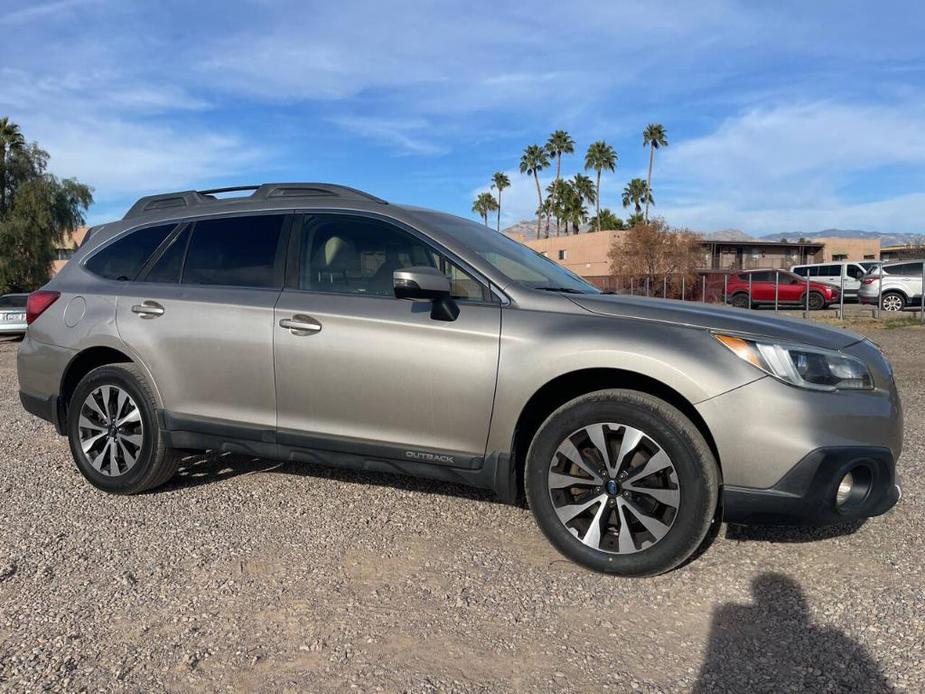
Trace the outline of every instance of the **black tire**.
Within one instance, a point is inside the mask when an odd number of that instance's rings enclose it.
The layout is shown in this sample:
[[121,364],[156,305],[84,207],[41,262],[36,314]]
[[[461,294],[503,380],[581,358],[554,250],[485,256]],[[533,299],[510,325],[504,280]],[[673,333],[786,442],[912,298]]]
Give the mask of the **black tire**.
[[[592,570],[625,576],[650,576],[668,571],[682,564],[701,547],[710,530],[718,505],[720,478],[717,462],[700,432],[680,411],[658,398],[637,391],[608,389],[580,396],[555,410],[539,428],[528,451],[525,474],[526,495],[531,509],[541,530],[557,550],[570,559]],[[669,530],[653,544],[629,553],[614,553],[587,546],[559,520],[548,481],[558,447],[570,435],[585,426],[604,422],[621,424],[638,429],[668,455],[676,471],[680,501]]]
[[731,301],[731,305],[738,308],[747,309],[752,308],[749,301],[748,294],[740,292],[733,295]]
[[812,290],[809,295],[809,310],[823,310],[826,306],[825,297],[820,293]]
[[[157,403],[153,392],[147,381],[138,368],[131,364],[113,364],[94,369],[81,380],[75,389],[68,408],[67,433],[72,454],[79,470],[88,481],[97,488],[115,494],[136,494],[162,485],[176,474],[183,453],[166,447],[163,434],[156,415]],[[115,386],[126,392],[137,406],[142,426],[142,442],[137,454],[137,460],[124,473],[113,476],[95,469],[82,448],[80,436],[80,413],[82,405],[90,394],[102,386]]]
[[898,292],[890,291],[882,294],[881,301],[881,309],[890,312],[901,312],[906,308],[907,304],[906,297]]

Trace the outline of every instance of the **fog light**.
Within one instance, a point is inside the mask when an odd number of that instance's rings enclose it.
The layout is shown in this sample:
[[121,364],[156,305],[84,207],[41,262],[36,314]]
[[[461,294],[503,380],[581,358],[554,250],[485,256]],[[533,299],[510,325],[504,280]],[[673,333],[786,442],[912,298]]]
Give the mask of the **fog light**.
[[841,480],[838,486],[836,496],[836,506],[841,506],[845,504],[851,496],[852,490],[854,486],[854,475],[849,471]]

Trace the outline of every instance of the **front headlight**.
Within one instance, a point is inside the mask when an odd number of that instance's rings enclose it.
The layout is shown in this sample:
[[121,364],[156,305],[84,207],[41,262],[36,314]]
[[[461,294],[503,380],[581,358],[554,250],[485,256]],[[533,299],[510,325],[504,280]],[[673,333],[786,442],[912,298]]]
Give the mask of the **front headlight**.
[[815,390],[830,391],[841,389],[873,389],[871,374],[865,364],[858,359],[840,352],[801,345],[770,342],[723,334],[714,334],[714,337],[739,357],[771,375],[792,385]]

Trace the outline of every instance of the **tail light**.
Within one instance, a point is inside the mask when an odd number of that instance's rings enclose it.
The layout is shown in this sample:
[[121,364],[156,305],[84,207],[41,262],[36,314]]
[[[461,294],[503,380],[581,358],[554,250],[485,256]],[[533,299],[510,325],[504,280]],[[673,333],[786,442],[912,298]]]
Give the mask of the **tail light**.
[[26,315],[26,320],[27,324],[31,324],[48,308],[60,297],[60,292],[47,290],[39,290],[30,294],[27,300]]
[[866,277],[861,280],[862,284],[869,285],[874,283],[874,282],[878,281],[879,277],[880,276],[870,276]]

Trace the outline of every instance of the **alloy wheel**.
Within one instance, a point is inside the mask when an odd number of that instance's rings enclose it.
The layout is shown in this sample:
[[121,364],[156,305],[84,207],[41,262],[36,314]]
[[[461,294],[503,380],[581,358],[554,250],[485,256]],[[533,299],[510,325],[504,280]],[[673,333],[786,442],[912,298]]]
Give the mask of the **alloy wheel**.
[[143,443],[144,427],[140,411],[134,399],[122,388],[112,385],[102,385],[91,391],[82,404],[79,412],[78,433],[82,452],[89,464],[99,473],[113,477],[125,474],[137,463]]
[[903,303],[901,298],[895,294],[891,294],[882,297],[882,308],[883,310],[892,312],[901,311],[903,307]]
[[629,554],[648,549],[667,535],[677,516],[681,495],[676,468],[666,452],[650,437],[638,429],[618,423],[600,423],[578,429],[561,442],[552,459],[548,476],[548,490],[558,519],[572,535],[592,549],[613,554]]

